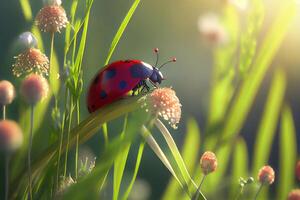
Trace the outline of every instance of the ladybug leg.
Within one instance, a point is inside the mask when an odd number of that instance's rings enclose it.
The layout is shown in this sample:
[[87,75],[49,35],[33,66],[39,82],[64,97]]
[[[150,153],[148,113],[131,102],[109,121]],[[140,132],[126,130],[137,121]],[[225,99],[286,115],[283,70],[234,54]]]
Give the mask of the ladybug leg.
[[155,83],[151,80],[149,78],[149,82],[156,88],[160,87],[159,86],[159,85]]

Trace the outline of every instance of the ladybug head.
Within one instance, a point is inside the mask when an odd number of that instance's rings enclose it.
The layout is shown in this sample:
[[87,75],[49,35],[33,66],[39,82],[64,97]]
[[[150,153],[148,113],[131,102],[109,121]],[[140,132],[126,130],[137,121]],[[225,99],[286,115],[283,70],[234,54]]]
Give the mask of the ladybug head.
[[166,65],[167,64],[171,62],[176,62],[176,58],[175,57],[167,61],[158,67],[157,68],[159,57],[159,49],[157,48],[155,48],[154,51],[156,55],[156,62],[154,67],[153,68],[153,72],[149,79],[154,83],[156,83],[161,84],[162,80],[165,80],[162,73],[161,73],[160,69]]

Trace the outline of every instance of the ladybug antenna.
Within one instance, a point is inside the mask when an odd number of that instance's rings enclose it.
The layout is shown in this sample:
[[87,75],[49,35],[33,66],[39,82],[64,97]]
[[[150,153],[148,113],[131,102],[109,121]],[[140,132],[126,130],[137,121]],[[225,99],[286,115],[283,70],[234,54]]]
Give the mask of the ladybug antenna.
[[154,48],[154,50],[153,50],[156,55],[156,59],[155,66],[156,68],[159,60],[159,49],[158,48]]
[[175,57],[171,59],[162,64],[158,69],[160,69],[167,64],[171,62],[176,62],[177,60]]

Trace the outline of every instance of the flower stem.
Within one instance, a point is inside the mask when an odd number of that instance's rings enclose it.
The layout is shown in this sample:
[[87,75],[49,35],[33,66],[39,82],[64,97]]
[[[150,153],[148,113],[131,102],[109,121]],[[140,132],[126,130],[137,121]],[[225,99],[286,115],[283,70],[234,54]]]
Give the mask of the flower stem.
[[6,118],[6,106],[4,105],[2,106],[3,114],[3,120],[7,119]]
[[31,151],[32,147],[33,133],[33,129],[34,113],[34,105],[31,105],[30,122],[30,133],[29,138],[28,155],[28,171],[29,187],[29,194],[28,196],[29,200],[33,199],[32,198],[32,185],[31,168]]
[[242,195],[244,187],[245,186],[241,186],[240,189],[236,195],[235,200],[239,200]]
[[263,186],[263,184],[262,182],[254,198],[254,200],[256,200]]
[[49,62],[50,70],[49,72],[50,74],[49,76],[52,77],[50,76],[51,74],[51,71],[52,67],[51,67],[53,62],[53,58],[54,44],[54,33],[55,32],[51,33],[51,39],[50,54],[50,62],[49,60],[50,64]]
[[9,186],[9,168],[10,154],[8,151],[5,156],[5,200],[8,200]]
[[73,107],[73,99],[74,98],[70,97],[70,103],[68,120],[68,124],[67,141],[65,155],[64,168],[64,172],[63,176],[65,179],[67,172],[67,167],[68,159],[69,147],[70,135],[72,123],[73,111],[74,110]]
[[197,189],[196,194],[193,199],[196,200],[198,200],[200,195],[201,187],[206,177],[206,175],[203,175],[203,176],[199,185]]
[[[75,177],[77,181],[78,175],[78,159],[79,143],[79,135],[77,135],[76,138],[76,143],[75,158]],[[78,99],[76,104],[77,118],[77,126],[80,122],[80,103]]]

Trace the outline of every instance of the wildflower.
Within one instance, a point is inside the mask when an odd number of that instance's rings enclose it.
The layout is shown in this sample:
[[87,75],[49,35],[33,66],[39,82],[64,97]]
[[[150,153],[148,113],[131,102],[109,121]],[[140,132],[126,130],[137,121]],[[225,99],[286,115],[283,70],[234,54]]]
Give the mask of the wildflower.
[[47,56],[42,53],[39,49],[33,48],[29,48],[22,53],[15,57],[17,61],[13,64],[12,69],[13,74],[18,77],[24,74],[27,74],[32,72],[34,73],[48,75],[49,69],[49,60]]
[[296,167],[295,171],[297,179],[300,181],[300,160],[296,163]]
[[0,105],[4,106],[10,104],[13,100],[15,96],[15,91],[14,87],[9,81],[3,80],[4,81],[0,81]]
[[30,32],[24,32],[18,36],[18,41],[17,39],[18,45],[19,45],[23,48],[21,49],[36,48],[38,43],[38,42],[35,36]]
[[157,88],[150,94],[147,97],[149,104],[149,108],[154,115],[158,115],[164,119],[164,120],[168,121],[171,126],[175,129],[176,129],[181,117],[181,105],[179,100],[174,90],[170,88]]
[[267,183],[268,184],[272,184],[274,181],[275,177],[275,173],[272,167],[270,166],[263,166],[259,171],[258,176],[258,180],[263,184]]
[[17,149],[22,145],[23,139],[22,131],[17,123],[11,120],[3,120],[1,121],[0,122],[0,150],[8,152],[11,152]]
[[291,191],[290,192],[288,195],[288,196],[287,200],[300,200],[300,189],[295,189]]
[[205,176],[206,175],[210,173],[215,171],[217,167],[217,159],[214,153],[209,151],[206,151],[202,156],[200,160],[200,165],[202,170]]
[[62,31],[60,30],[64,28],[65,28],[69,22],[67,18],[66,13],[63,7],[60,6],[55,4],[53,5],[47,5],[42,8],[38,13],[36,17],[36,23],[40,30],[44,32],[48,32],[53,33]]
[[212,44],[217,45],[221,45],[226,43],[227,41],[228,43],[228,36],[226,31],[224,27],[221,23],[219,19],[215,14],[210,13],[200,17],[198,21],[198,29],[201,34],[205,40]]
[[31,74],[24,79],[21,85],[21,93],[22,95],[28,103],[33,105],[37,103],[39,101],[44,99],[47,95],[49,90],[49,86],[47,80],[43,77],[39,75],[35,74]]

